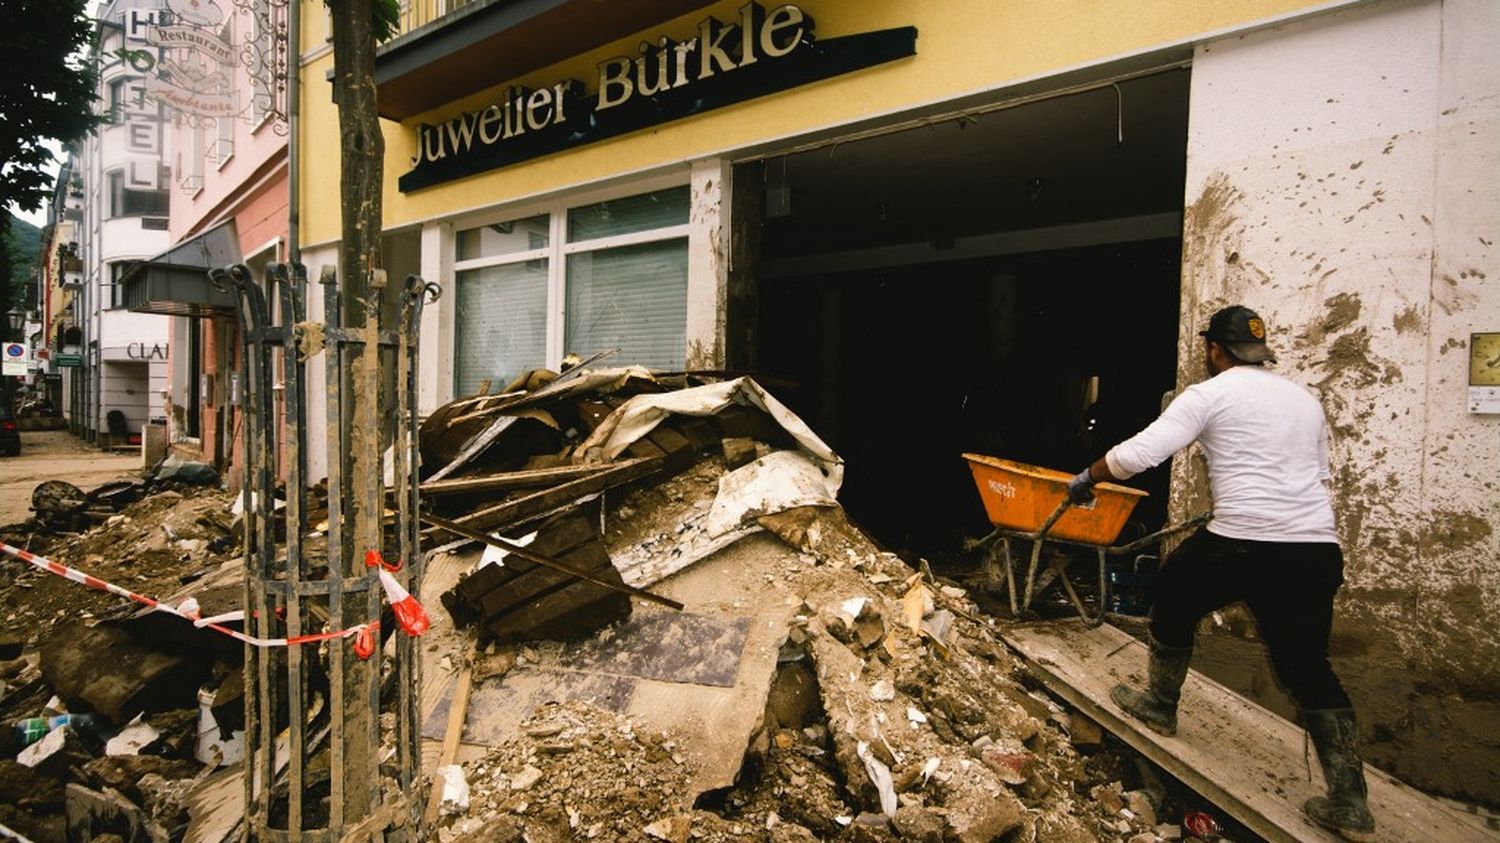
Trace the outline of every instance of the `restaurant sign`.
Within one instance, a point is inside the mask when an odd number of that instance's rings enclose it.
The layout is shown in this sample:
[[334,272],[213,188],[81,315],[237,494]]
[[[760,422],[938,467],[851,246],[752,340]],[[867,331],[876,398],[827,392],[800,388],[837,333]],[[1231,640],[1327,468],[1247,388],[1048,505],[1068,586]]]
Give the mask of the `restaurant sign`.
[[821,40],[815,39],[813,18],[796,5],[781,5],[769,11],[752,1],[742,7],[733,23],[707,17],[688,40],[678,42],[666,36],[641,44],[637,55],[612,57],[598,63],[593,93],[577,79],[563,79],[548,87],[508,86],[492,104],[440,122],[418,126],[412,169],[399,178],[399,189],[408,192],[565,150],[914,55],[917,33],[911,26]]

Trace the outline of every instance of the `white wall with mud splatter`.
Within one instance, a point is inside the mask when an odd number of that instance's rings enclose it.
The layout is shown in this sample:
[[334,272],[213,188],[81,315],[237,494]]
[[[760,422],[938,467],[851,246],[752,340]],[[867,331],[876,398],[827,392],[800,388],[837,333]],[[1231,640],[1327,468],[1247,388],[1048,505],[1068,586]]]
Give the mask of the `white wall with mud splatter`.
[[[1181,384],[1202,378],[1198,330],[1224,304],[1243,302],[1266,316],[1282,372],[1319,395],[1334,431],[1334,498],[1348,561],[1334,646],[1360,658],[1394,660],[1436,688],[1500,701],[1500,416],[1472,415],[1466,402],[1469,333],[1500,330],[1500,83],[1500,4],[1490,0],[1388,1],[1198,46],[1192,69],[1179,370]],[[1173,505],[1178,516],[1202,504],[1197,468],[1178,460]]]

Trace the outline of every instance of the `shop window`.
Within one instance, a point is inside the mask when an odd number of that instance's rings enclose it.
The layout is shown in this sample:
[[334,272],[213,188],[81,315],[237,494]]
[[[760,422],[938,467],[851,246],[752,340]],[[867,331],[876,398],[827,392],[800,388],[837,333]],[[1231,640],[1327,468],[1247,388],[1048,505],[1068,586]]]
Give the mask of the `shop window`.
[[[616,348],[611,365],[639,365],[659,370],[681,368],[685,358],[689,190],[683,186],[587,205],[555,207],[548,212],[463,230],[456,235],[457,283],[455,339],[455,387],[458,395],[473,394],[485,379],[496,390],[530,368],[558,365],[566,352],[585,356]],[[558,302],[561,319],[549,318],[549,302]]]
[[568,242],[574,243],[658,229],[687,223],[689,216],[689,194],[687,186],[592,204],[568,211]]
[[685,349],[688,241],[684,228],[689,220],[689,189],[685,186],[569,209],[564,344],[566,351],[586,355],[619,348],[618,360],[655,369],[676,369],[684,365]]
[[680,369],[684,362],[685,346],[688,242],[686,237],[661,242],[633,245],[569,255],[567,259],[567,285],[565,349],[585,356],[610,349],[619,349],[619,360],[660,370]]

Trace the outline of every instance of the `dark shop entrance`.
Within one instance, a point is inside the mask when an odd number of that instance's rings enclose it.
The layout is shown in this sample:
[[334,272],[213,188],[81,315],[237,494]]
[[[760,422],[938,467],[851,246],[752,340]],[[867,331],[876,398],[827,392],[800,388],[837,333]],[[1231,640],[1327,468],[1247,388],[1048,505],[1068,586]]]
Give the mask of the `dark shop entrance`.
[[[1175,384],[1189,71],[1173,69],[1067,94],[765,158],[760,167],[765,202],[758,266],[757,370],[783,381],[777,391],[848,463],[842,499],[852,517],[888,546],[937,560],[956,560],[964,538],[982,536],[989,528],[962,453],[972,451],[1073,472],[1152,420]],[[1126,531],[1155,529],[1166,520],[1166,466],[1131,481],[1150,493]]]

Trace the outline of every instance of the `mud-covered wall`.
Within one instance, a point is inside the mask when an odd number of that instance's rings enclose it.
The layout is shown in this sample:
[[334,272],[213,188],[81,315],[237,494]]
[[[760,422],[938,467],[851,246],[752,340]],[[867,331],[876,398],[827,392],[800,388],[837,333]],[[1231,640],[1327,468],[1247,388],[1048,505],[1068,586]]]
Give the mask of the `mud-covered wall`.
[[[1216,308],[1241,301],[1266,316],[1283,373],[1317,392],[1333,428],[1334,499],[1347,560],[1332,653],[1361,711],[1372,756],[1420,784],[1500,804],[1500,481],[1500,416],[1470,415],[1466,399],[1469,333],[1500,330],[1500,74],[1500,4],[1489,0],[1399,0],[1200,45],[1194,58],[1188,151],[1179,378],[1182,385],[1203,377],[1198,332]],[[1201,467],[1180,459],[1174,469],[1174,515],[1202,506]]]

